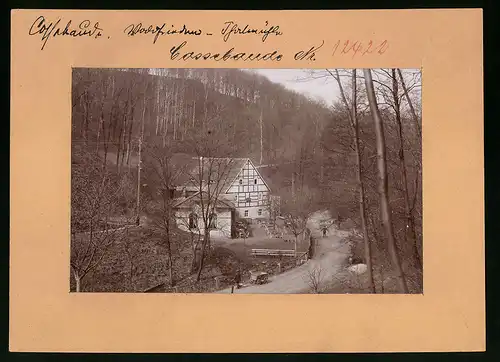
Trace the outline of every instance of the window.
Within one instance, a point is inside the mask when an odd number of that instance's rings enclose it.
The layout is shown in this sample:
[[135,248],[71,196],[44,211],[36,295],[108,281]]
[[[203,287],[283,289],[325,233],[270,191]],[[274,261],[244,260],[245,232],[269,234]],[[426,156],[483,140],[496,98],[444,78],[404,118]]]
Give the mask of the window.
[[248,217],[249,213],[248,210],[245,210],[244,212],[244,216],[247,217]]
[[189,216],[189,229],[195,229],[197,228],[197,224],[198,218],[196,214],[195,213],[191,213]]
[[254,184],[257,184],[257,179],[254,179]]
[[262,209],[258,209],[258,215],[261,216],[262,214]]
[[217,226],[217,215],[213,212],[212,212],[209,217],[209,228],[211,229],[215,229]]
[[262,194],[260,193],[258,193],[258,199],[260,200],[262,198]]

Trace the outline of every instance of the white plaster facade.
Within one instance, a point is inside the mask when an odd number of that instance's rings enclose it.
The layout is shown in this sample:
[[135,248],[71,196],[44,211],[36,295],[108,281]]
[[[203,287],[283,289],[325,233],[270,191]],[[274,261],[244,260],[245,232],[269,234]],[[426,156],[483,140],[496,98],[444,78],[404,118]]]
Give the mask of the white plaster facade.
[[[205,228],[205,224],[203,220],[201,208],[199,204],[199,195],[194,195],[184,200],[180,200],[174,208],[175,221],[178,228],[185,231],[197,233],[204,236]],[[212,218],[209,223],[210,235],[211,238],[231,238],[231,230],[234,217],[234,213],[231,211],[235,209],[228,203],[219,201],[213,212],[211,214]]]

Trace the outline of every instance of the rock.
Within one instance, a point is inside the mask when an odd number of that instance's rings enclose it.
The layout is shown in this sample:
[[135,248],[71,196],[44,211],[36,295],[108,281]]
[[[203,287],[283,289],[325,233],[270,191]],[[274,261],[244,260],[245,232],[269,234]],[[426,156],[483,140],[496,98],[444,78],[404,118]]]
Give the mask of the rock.
[[349,266],[347,269],[352,272],[359,275],[365,273],[367,270],[367,265],[365,264],[354,264],[356,265]]

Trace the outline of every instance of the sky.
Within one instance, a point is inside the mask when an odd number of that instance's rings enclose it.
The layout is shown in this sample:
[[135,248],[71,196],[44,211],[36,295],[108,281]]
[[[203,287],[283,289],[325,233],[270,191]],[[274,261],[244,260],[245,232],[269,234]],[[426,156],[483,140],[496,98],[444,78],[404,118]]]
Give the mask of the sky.
[[[335,80],[327,74],[325,70],[297,69],[247,69],[247,70],[256,72],[267,77],[271,81],[275,83],[279,83],[290,89],[319,100],[323,100],[327,106],[331,106],[338,100],[340,93],[338,86]],[[404,76],[407,80],[407,85],[412,83],[413,78],[412,74],[419,71],[418,69],[403,69],[402,71]],[[310,76],[312,72],[315,72],[316,78]]]
[[325,101],[328,106],[332,105],[334,100],[336,100],[339,94],[338,87],[333,79],[310,79],[309,74],[311,70],[305,69],[256,69],[255,71],[262,75],[266,76],[269,80],[275,83],[279,83],[292,90],[310,97]]

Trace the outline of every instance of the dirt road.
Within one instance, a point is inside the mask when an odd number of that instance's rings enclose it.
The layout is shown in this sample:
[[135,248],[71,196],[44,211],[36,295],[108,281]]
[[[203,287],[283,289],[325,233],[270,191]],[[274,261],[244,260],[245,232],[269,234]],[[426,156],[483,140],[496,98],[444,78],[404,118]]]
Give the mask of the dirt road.
[[[345,232],[339,231],[332,228],[329,232],[328,236],[324,238],[321,237],[319,227],[317,227],[317,219],[312,219],[310,223],[310,228],[317,241],[316,254],[314,258],[300,266],[281,274],[271,277],[268,283],[261,285],[252,285],[243,287],[240,289],[235,289],[233,293],[252,294],[292,294],[305,293],[309,292],[310,288],[308,281],[309,272],[315,268],[321,268],[322,280],[326,282],[331,280],[333,276],[338,272],[343,262],[348,256],[349,249],[348,245],[344,242],[347,235]],[[231,289],[226,289],[215,293],[231,293]]]

